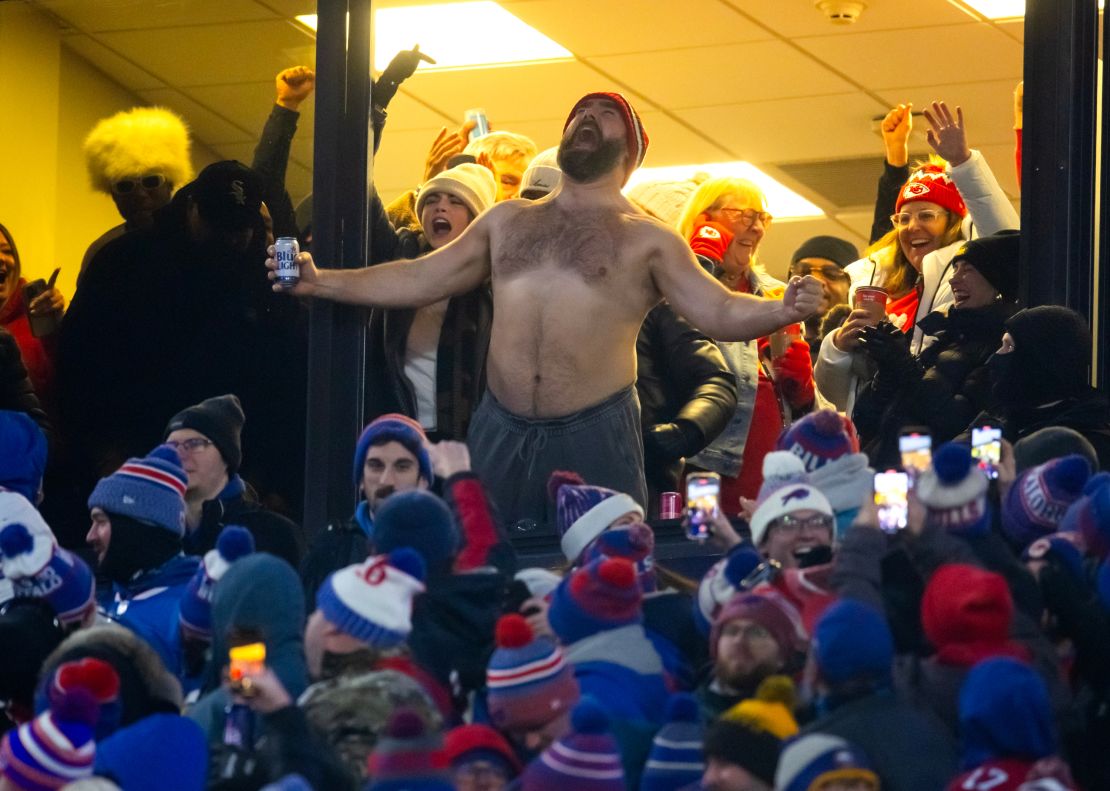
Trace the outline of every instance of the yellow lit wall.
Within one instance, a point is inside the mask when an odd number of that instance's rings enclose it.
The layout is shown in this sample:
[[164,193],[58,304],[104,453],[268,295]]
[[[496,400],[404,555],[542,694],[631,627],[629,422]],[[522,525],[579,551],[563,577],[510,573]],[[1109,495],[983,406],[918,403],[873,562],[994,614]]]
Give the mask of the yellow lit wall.
[[[81,150],[82,141],[99,118],[145,103],[63,45],[61,32],[51,20],[23,3],[0,2],[0,73],[17,76],[5,80],[4,114],[0,124],[0,175],[0,222],[10,230],[19,248],[25,278],[48,277],[56,266],[62,267],[57,286],[71,299],[83,254],[90,243],[121,220],[110,197],[90,188]],[[196,171],[219,158],[215,153],[194,141],[193,160]]]

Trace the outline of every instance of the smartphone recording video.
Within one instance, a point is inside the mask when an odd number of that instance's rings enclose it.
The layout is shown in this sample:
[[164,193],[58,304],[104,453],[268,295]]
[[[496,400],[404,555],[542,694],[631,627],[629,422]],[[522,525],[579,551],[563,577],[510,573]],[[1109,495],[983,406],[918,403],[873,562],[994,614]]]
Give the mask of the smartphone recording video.
[[250,679],[262,673],[265,669],[266,647],[263,642],[256,642],[229,648],[229,659],[228,680],[233,691],[239,694],[247,696],[251,695],[251,688]]
[[686,533],[688,540],[703,541],[709,537],[709,521],[719,515],[720,477],[717,473],[695,473],[687,477],[686,500],[687,504]]
[[899,447],[901,458],[901,465],[903,469],[912,475],[917,475],[926,470],[931,465],[931,457],[932,439],[930,434],[916,431],[909,431],[899,436]]
[[905,472],[891,470],[877,473],[874,477],[874,502],[877,508],[880,529],[892,534],[906,527],[908,515],[908,502],[909,476]]
[[994,479],[998,478],[998,466],[1001,460],[1001,444],[1002,432],[1000,428],[990,426],[972,427],[972,441],[971,454],[978,462],[979,466],[989,478]]

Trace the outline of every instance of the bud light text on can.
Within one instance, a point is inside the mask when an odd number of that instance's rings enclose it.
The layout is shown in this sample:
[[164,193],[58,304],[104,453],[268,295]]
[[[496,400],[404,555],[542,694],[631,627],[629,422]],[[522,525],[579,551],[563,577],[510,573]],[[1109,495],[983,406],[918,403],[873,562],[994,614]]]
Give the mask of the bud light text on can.
[[295,259],[300,250],[296,237],[280,237],[274,242],[275,254],[275,260],[277,264],[276,273],[277,282],[284,287],[288,288],[296,285],[300,279],[299,267]]

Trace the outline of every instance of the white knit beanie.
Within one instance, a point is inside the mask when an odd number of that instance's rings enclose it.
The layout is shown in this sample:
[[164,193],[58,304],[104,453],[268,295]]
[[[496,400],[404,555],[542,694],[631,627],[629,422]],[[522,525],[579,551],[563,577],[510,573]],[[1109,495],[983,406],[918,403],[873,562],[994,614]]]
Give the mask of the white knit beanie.
[[444,193],[454,196],[463,202],[475,218],[495,203],[497,186],[492,172],[484,166],[472,163],[464,163],[449,169],[430,179],[421,186],[416,204],[416,212],[419,217],[429,197],[435,193]]

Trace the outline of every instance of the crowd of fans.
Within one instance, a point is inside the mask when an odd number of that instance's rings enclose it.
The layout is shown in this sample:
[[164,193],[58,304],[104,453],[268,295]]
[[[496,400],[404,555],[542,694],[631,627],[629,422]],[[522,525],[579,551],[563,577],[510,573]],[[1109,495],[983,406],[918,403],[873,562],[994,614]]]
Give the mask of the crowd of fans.
[[[357,506],[326,525],[298,525],[304,457],[306,304],[270,288],[264,260],[275,237],[294,236],[311,249],[311,197],[296,207],[283,186],[290,145],[315,76],[302,67],[284,71],[252,165],[219,161],[192,177],[186,128],[171,112],[141,107],[101,121],[85,145],[92,183],[115,200],[123,222],[90,245],[70,308],[50,282],[28,292],[13,236],[0,225],[0,692],[6,719],[0,753],[0,789],[366,789],[736,791],[1093,791],[1110,785],[1110,476],[1110,406],[1090,385],[1091,333],[1080,316],[1060,306],[1023,307],[1017,302],[1018,216],[979,152],[969,147],[962,113],[937,102],[924,114],[935,158],[909,164],[910,106],[895,107],[882,124],[885,147],[871,245],[862,257],[850,241],[823,235],[804,242],[789,261],[790,284],[769,275],[758,251],[774,220],[757,185],[729,177],[640,184],[624,192],[638,221],[674,229],[709,276],[730,292],[791,304],[805,283],[820,285],[819,308],[762,337],[715,342],[664,300],[650,310],[635,339],[635,389],[588,413],[593,439],[575,446],[547,419],[474,441],[471,424],[491,411],[487,364],[499,332],[488,278],[431,303],[379,304],[367,311],[366,424],[351,464]],[[419,186],[387,205],[371,196],[371,264],[439,255],[503,201],[546,207],[571,183],[591,182],[569,150],[604,148],[607,111],[620,127],[611,161],[631,173],[649,142],[631,105],[615,94],[591,94],[571,112],[560,148],[539,152],[530,139],[506,130],[471,139],[472,123],[434,139]],[[656,562],[656,537],[687,472],[717,473],[722,483],[698,575]],[[898,438],[907,433],[932,437],[932,459],[914,470],[902,529],[885,529],[873,493],[874,473],[903,465]],[[422,55],[400,53],[376,84],[372,121],[377,144],[390,99]],[[968,434],[985,424],[1001,428],[1001,457],[993,471],[971,456]],[[532,565],[511,536],[548,534],[563,556],[556,568]],[[633,476],[610,470],[602,451],[633,461]],[[572,460],[551,473],[549,441]],[[505,485],[510,472],[540,494]]]

